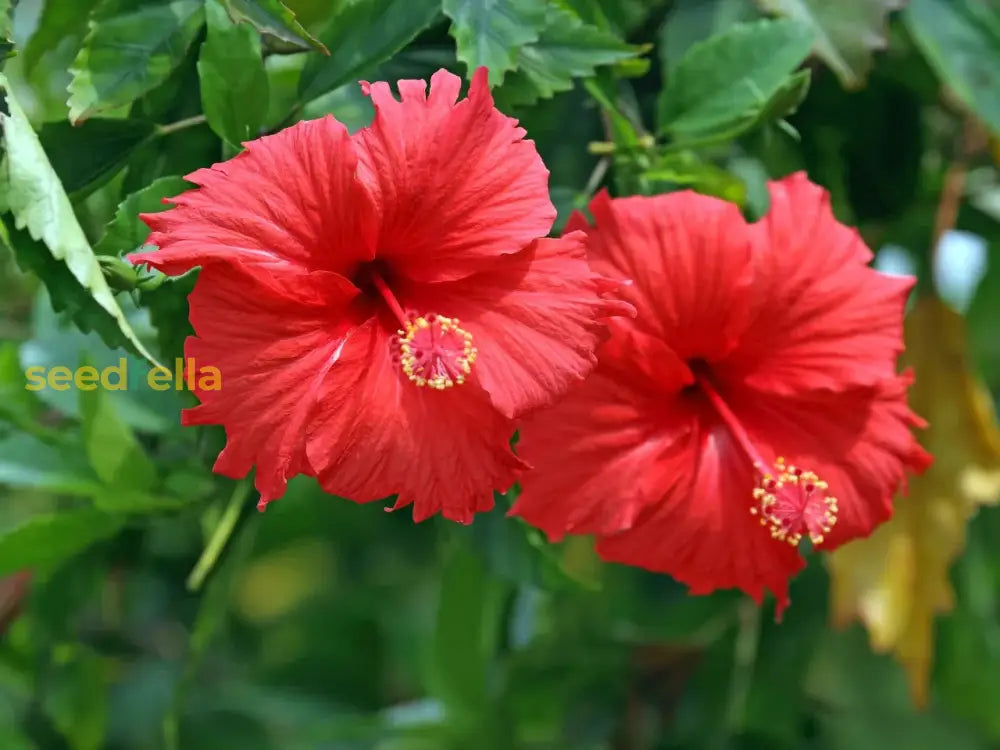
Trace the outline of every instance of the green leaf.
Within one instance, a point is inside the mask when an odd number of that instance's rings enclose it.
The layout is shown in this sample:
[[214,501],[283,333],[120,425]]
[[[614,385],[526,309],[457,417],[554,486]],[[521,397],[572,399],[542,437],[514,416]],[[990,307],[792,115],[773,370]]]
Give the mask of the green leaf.
[[[7,750],[38,750],[37,747],[17,726],[2,724],[0,727],[0,745]],[[0,44],[0,49],[2,49],[2,44]]]
[[478,67],[488,67],[490,84],[495,85],[502,83],[505,72],[515,68],[518,51],[524,45],[538,41],[540,31],[545,23],[545,5],[537,0],[443,0],[443,12],[452,19],[451,33],[457,44],[457,57],[466,64],[469,77]]
[[10,0],[0,0],[0,36],[5,37],[9,37],[12,32],[12,15],[15,3]]
[[14,54],[14,45],[12,41],[13,26],[12,17],[14,6],[11,0],[0,0],[0,67],[2,67],[3,61],[10,57]]
[[829,65],[845,88],[854,89],[863,86],[873,62],[872,57],[873,50],[885,48],[887,42],[885,34],[886,18],[889,12],[904,7],[906,0],[804,0],[758,0],[758,4],[767,12],[800,20],[812,26],[816,34],[814,52]]
[[305,102],[347,83],[353,83],[400,50],[437,19],[440,11],[440,0],[357,0],[343,8],[329,23],[319,38],[332,52],[329,58],[312,57],[305,66],[299,84],[300,101]]
[[804,101],[810,89],[811,81],[811,70],[805,69],[797,72],[785,80],[777,89],[764,106],[758,119],[762,122],[781,119],[795,113]]
[[476,522],[467,529],[456,530],[456,536],[465,537],[464,541],[471,546],[491,577],[503,580],[518,586],[527,585],[547,590],[593,588],[593,581],[576,578],[563,566],[559,547],[548,542],[539,530],[529,526],[520,519],[511,519],[506,516],[511,503],[498,495],[494,510],[478,515]]
[[131,156],[155,136],[156,124],[143,120],[94,118],[75,127],[67,121],[44,123],[39,132],[39,140],[66,192],[74,198],[81,197],[106,183],[128,164]]
[[71,68],[73,78],[69,86],[69,120],[77,124],[97,113],[128,104],[165,81],[183,59],[198,33],[203,21],[203,0],[103,0],[91,16],[90,30]]
[[[608,4],[607,0],[555,0],[555,4],[572,13],[586,23],[607,30],[613,30],[620,27],[613,22],[612,17],[617,9],[608,9],[603,6]],[[609,15],[608,10],[612,11]]]
[[72,750],[99,750],[106,746],[105,739],[108,720],[108,694],[112,679],[112,662],[93,650],[79,644],[64,644],[54,649],[52,669],[48,676],[43,705],[45,710]]
[[[113,334],[105,316],[96,317],[105,341],[116,338],[128,344],[152,363],[157,364],[135,334],[111,291],[63,188],[26,116],[11,93],[6,78],[0,75],[0,93],[5,98],[7,114],[0,113],[5,151],[0,177],[0,203],[13,214],[16,230],[26,229],[33,242],[30,247],[14,249],[29,255],[28,266],[46,272],[41,277],[52,292],[53,300],[65,305],[82,299],[79,308],[90,308],[89,320],[93,320],[96,313],[93,309],[95,302],[117,325],[117,336]],[[8,234],[0,224],[0,235]],[[0,237],[9,243],[11,237]]]
[[[91,390],[83,387],[79,391],[82,420],[84,447],[91,466],[99,478],[112,489],[143,491],[149,491],[156,483],[156,470],[132,431],[119,417],[113,404],[99,384]],[[88,357],[81,364],[81,368],[90,366],[96,375],[97,371]]]
[[675,0],[660,30],[658,50],[665,80],[681,60],[693,44],[707,39],[723,31],[736,23],[754,20],[760,14],[749,0]]
[[672,134],[675,138],[698,138],[710,133],[751,125],[765,108],[769,100],[782,89],[790,75],[808,55],[813,41],[813,33],[808,25],[795,20],[762,20],[755,22],[735,25],[725,32],[693,46],[677,65],[659,99],[659,132]]
[[374,116],[374,107],[369,97],[364,94],[360,87],[356,83],[345,85],[312,100],[302,107],[301,114],[304,119],[317,119],[331,113],[338,121],[345,125],[349,132],[353,133],[362,128],[370,125]]
[[81,552],[96,542],[113,537],[124,525],[124,518],[89,509],[78,509],[53,514],[35,516],[17,526],[0,533],[0,576],[28,568],[42,572]]
[[145,492],[122,490],[115,488],[105,488],[99,493],[93,495],[92,499],[96,509],[110,513],[129,514],[154,514],[180,510],[201,498],[191,495],[180,497],[165,495],[150,494]]
[[23,434],[17,434],[0,442],[0,484],[15,487],[43,490],[59,494],[83,496],[93,496],[101,492],[101,486],[94,474],[76,453],[66,448],[52,446]]
[[692,152],[687,151],[663,155],[644,175],[648,180],[665,182],[679,186],[689,187],[700,193],[721,198],[742,207],[746,201],[746,188],[742,181],[728,172],[710,163],[701,160]]
[[[273,129],[281,126],[287,119],[290,113],[297,103],[299,78],[309,55],[305,54],[284,55],[272,54],[264,58],[265,71],[268,77],[269,103],[265,125],[266,129]],[[307,116],[302,119],[312,119]]]
[[34,394],[26,388],[26,375],[21,365],[17,346],[11,342],[0,343],[0,418],[12,421],[23,429],[28,429],[27,425],[33,423],[36,416],[41,410],[41,406]]
[[206,0],[207,38],[201,49],[197,65],[200,83],[202,106],[210,127],[221,138],[234,146],[257,137],[266,117],[268,108],[268,79],[261,54],[260,36],[251,25],[235,25],[218,0]]
[[69,3],[62,0],[45,0],[38,26],[24,47],[23,62],[25,73],[30,73],[45,54],[56,48],[68,38],[83,35],[90,13],[101,0],[75,0]]
[[[124,344],[130,349],[136,350],[124,337],[116,319],[108,315],[107,311],[82,287],[67,265],[54,257],[43,242],[36,240],[25,230],[19,230],[0,221],[0,244],[8,247],[23,270],[33,273],[44,282],[47,292],[45,296],[54,312],[63,314],[72,321],[81,332],[97,332],[107,351]],[[64,364],[61,360],[48,364],[53,365]],[[71,356],[76,357],[79,352],[73,351]]]
[[80,459],[79,448],[49,445],[22,434],[0,441],[0,484],[92,498],[98,509],[119,513],[144,513],[178,509],[199,498],[196,493],[188,493],[178,498],[149,495],[148,491],[155,482],[155,471],[126,424],[121,421],[114,410],[114,402],[101,387],[92,392],[80,390],[84,425],[84,448],[90,458],[91,468]]
[[549,5],[545,26],[536,43],[523,47],[518,56],[516,73],[512,74],[500,91],[500,98],[513,105],[527,105],[572,88],[574,78],[591,76],[598,67],[626,60],[644,52],[646,48],[629,45],[610,32],[584,23],[575,14]]
[[164,199],[174,197],[194,187],[179,177],[170,176],[157,179],[146,187],[130,195],[120,203],[112,220],[107,226],[103,235],[94,246],[94,251],[99,255],[117,256],[133,252],[143,245],[150,233],[149,229],[139,218],[139,214],[163,211],[171,207],[163,203]]
[[647,147],[652,144],[642,145],[645,131],[633,91],[629,88],[608,70],[603,70],[593,77],[584,81],[584,87],[600,106],[608,123],[612,142],[616,148],[630,149]]
[[199,274],[199,269],[193,269],[181,276],[165,278],[164,283],[155,288],[143,289],[140,293],[141,305],[148,310],[152,324],[156,328],[158,344],[163,357],[168,361],[172,361],[183,356],[184,340],[194,332],[189,320],[189,312],[188,297],[193,290]]
[[246,21],[253,25],[260,33],[265,34],[289,45],[294,49],[307,50],[311,48],[329,56],[329,50],[297,21],[294,13],[278,0],[221,0],[233,21],[238,23]]
[[909,702],[902,671],[888,657],[871,654],[861,629],[855,628],[842,633],[826,631],[808,671],[804,688],[808,700],[825,707],[818,717],[819,746],[833,750],[854,750],[858,748],[893,747],[911,750],[979,750],[990,745],[977,736],[967,723],[958,721],[935,705],[924,711],[914,711]]
[[[140,432],[161,435],[180,432],[178,415],[183,405],[181,392],[174,389],[160,391],[149,389],[147,380],[149,369],[147,363],[118,349],[112,349],[105,345],[98,336],[85,334],[53,311],[53,303],[45,289],[41,289],[33,303],[34,336],[20,347],[20,357],[24,367],[41,367],[48,371],[52,368],[78,362],[84,353],[96,360],[109,396],[116,401],[117,411],[125,422]],[[46,386],[35,394],[49,408],[68,417],[81,419],[79,395],[74,389],[58,390]],[[129,295],[123,301],[129,320],[147,316],[135,307]]]
[[924,55],[947,86],[980,118],[996,133],[1000,135],[1000,11],[978,0],[912,0],[903,15],[907,26]]
[[1000,624],[994,614],[1000,604],[1000,562],[995,553],[995,540],[1000,529],[1000,509],[995,507],[981,509],[970,525],[967,549],[957,563],[952,575],[957,589],[956,610],[939,621],[938,651],[935,661],[934,679],[937,698],[954,714],[976,722],[988,730],[992,739],[1000,739],[1000,717],[991,698],[1000,692]]
[[746,132],[760,126],[773,122],[791,137],[798,140],[800,136],[784,118],[794,113],[805,99],[811,85],[811,71],[806,69],[797,72],[785,80],[768,100],[759,105],[755,111],[749,110],[741,116],[717,129],[708,131],[679,134],[678,142],[670,145],[670,150],[676,150],[721,143],[732,140]]
[[[114,218],[95,247],[96,251],[109,255],[118,255],[131,252],[144,245],[150,230],[139,218],[139,214],[160,212],[171,208],[163,201],[194,187],[179,177],[171,176],[158,179],[145,188],[130,195],[119,205]],[[168,362],[183,356],[183,341],[193,332],[189,322],[187,298],[193,288],[199,272],[195,269],[179,277],[162,277],[162,284],[141,287],[140,296],[142,306],[148,310],[152,324],[156,330],[161,354]]]
[[[155,478],[146,473],[153,468],[141,453],[137,460],[126,466],[118,473],[110,458],[93,459],[93,451],[102,447],[109,448],[115,456],[126,457],[121,435],[130,433],[114,415],[108,418],[107,394],[98,390],[104,402],[96,417],[87,417],[98,425],[85,436],[87,450],[97,471],[112,471],[110,485],[102,484],[91,468],[81,459],[79,446],[53,446],[21,434],[0,441],[0,485],[90,498],[97,509],[113,513],[149,513],[176,510],[200,499],[202,495],[189,493],[175,497],[155,495],[146,491]],[[109,441],[105,447],[94,442],[103,438]]]

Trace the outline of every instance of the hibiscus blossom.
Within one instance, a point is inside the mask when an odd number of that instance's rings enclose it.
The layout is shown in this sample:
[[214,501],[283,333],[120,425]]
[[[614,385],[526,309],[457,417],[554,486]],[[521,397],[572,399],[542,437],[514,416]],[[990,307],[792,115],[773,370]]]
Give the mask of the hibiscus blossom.
[[224,425],[228,441],[213,468],[236,479],[255,467],[261,508],[283,494],[288,479],[300,473],[315,476],[326,491],[361,503],[398,495],[396,508],[413,503],[416,521],[438,512],[462,523],[493,506],[493,490],[506,491],[526,465],[508,447],[516,416],[551,402],[592,370],[606,315],[634,312],[628,304],[603,297],[616,285],[588,270],[584,233],[543,240],[556,215],[547,190],[548,172],[524,130],[494,107],[484,68],[474,74],[467,99],[459,100],[461,79],[443,70],[432,76],[429,96],[426,81],[400,80],[398,101],[387,83],[361,84],[377,110],[372,125],[352,135],[333,117],[304,122],[249,143],[239,156],[185,178],[199,187],[172,199],[173,209],[141,217],[152,231],[148,241],[159,249],[131,256],[172,276],[202,267],[189,303],[195,336],[186,341],[185,352],[197,368],[218,367],[222,388],[195,391],[202,404],[183,413],[182,423]]
[[835,221],[825,192],[800,174],[770,184],[771,209],[761,222],[747,225],[733,204],[688,192],[613,200],[601,193],[590,205],[595,227],[577,213],[567,228],[586,231],[593,270],[634,280],[629,295],[639,312],[635,320],[615,320],[594,375],[557,405],[526,420],[517,451],[536,468],[512,511],[556,539],[567,533],[595,534],[602,558],[669,573],[697,594],[737,586],[761,602],[765,586],[778,598],[778,615],[788,602],[788,579],[805,565],[798,548],[804,539],[828,550],[869,533],[892,514],[891,499],[908,469],[923,470],[930,460],[910,432],[922,423],[905,404],[909,375],[896,373],[896,358],[901,351],[903,307],[914,280],[884,275],[866,265],[873,257],[856,232]]

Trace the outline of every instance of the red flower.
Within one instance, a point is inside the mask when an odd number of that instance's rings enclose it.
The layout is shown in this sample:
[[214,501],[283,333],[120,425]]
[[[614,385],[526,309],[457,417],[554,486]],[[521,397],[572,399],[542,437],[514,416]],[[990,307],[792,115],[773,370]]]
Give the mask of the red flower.
[[590,204],[596,227],[575,214],[568,228],[587,230],[592,268],[634,280],[630,294],[639,314],[634,321],[614,320],[611,338],[599,351],[598,371],[556,406],[526,420],[518,453],[536,468],[513,511],[555,539],[568,532],[596,534],[601,557],[671,574],[699,594],[736,586],[761,601],[765,586],[777,596],[780,611],[788,603],[787,580],[805,565],[797,548],[802,538],[825,550],[866,535],[891,515],[891,500],[907,469],[922,470],[930,461],[909,430],[923,423],[905,404],[909,375],[896,375],[895,361],[902,348],[902,310],[914,280],[884,276],[866,265],[873,257],[856,232],[835,222],[826,193],[799,174],[770,185],[771,209],[763,221],[749,226],[733,205],[689,192],[612,200],[602,193]]
[[385,82],[361,85],[377,109],[373,125],[352,136],[332,117],[302,123],[253,142],[238,157],[186,178],[200,187],[172,199],[173,210],[143,216],[158,250],[131,257],[172,275],[203,267],[189,303],[195,335],[185,346],[197,367],[217,366],[223,376],[220,390],[196,392],[201,404],[183,414],[183,424],[222,424],[229,440],[214,467],[218,473],[241,478],[254,466],[261,507],[282,495],[290,476],[316,475],[326,491],[363,503],[398,494],[397,508],[413,503],[416,521],[438,512],[462,523],[493,506],[493,490],[507,490],[525,466],[508,447],[517,415],[550,402],[592,370],[605,316],[633,310],[627,304],[600,296],[615,285],[588,270],[583,233],[543,240],[556,215],[547,190],[548,173],[526,132],[494,108],[484,68],[474,75],[467,100],[458,101],[461,79],[443,70],[432,76],[429,97],[425,81],[399,81],[400,102]]

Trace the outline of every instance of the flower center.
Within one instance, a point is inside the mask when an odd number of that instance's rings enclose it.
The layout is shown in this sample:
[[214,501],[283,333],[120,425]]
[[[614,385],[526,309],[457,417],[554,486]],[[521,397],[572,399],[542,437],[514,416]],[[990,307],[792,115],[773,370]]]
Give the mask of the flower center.
[[398,348],[399,364],[411,382],[419,386],[426,386],[440,390],[464,383],[477,356],[472,334],[460,328],[456,319],[429,313],[424,316],[406,321],[403,329],[399,330],[393,342]]
[[794,546],[798,544],[804,535],[808,535],[814,544],[820,544],[836,523],[838,507],[836,498],[828,494],[828,485],[814,473],[786,463],[780,456],[774,463],[774,473],[764,472],[761,463],[755,464],[755,468],[761,476],[758,485],[753,491],[753,496],[758,504],[750,508],[750,513],[760,516],[761,525],[769,526],[773,538],[785,541]]
[[797,546],[804,536],[808,536],[814,544],[820,544],[836,523],[838,508],[836,498],[828,493],[828,484],[811,471],[786,463],[784,458],[777,457],[771,470],[766,469],[767,463],[760,455],[742,424],[702,370],[695,370],[696,383],[743,452],[752,463],[759,479],[752,493],[753,502],[749,513],[759,516],[761,525],[769,527],[772,538]]
[[391,340],[392,360],[398,363],[410,381],[419,386],[442,390],[464,383],[477,357],[477,350],[473,342],[472,334],[458,326],[459,320],[430,313],[417,317],[406,313],[377,268],[371,267],[367,269],[368,278],[402,327]]

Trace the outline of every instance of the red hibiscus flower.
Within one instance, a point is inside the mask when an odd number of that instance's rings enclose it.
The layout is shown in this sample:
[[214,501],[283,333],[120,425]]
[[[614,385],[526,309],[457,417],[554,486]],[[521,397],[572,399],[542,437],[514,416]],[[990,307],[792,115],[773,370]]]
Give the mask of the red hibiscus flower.
[[315,475],[326,491],[361,503],[398,495],[395,508],[413,503],[416,521],[438,512],[462,523],[493,506],[493,490],[507,490],[525,466],[508,447],[516,416],[551,402],[592,370],[606,315],[634,312],[628,304],[602,297],[616,285],[589,270],[583,233],[543,240],[556,215],[547,190],[548,172],[522,128],[494,108],[485,69],[476,72],[466,99],[458,101],[461,79],[443,70],[432,76],[429,96],[425,81],[399,81],[400,102],[385,83],[361,84],[377,110],[372,126],[352,135],[332,117],[305,122],[250,143],[238,157],[188,176],[198,188],[171,199],[174,209],[142,217],[152,231],[148,241],[159,249],[131,256],[172,276],[202,267],[189,303],[195,335],[184,349],[197,368],[217,367],[222,375],[221,389],[195,391],[202,404],[183,413],[183,424],[223,424],[228,440],[214,467],[225,476],[242,477],[254,466],[261,507],[282,495],[290,476]]
[[923,470],[930,460],[911,435],[911,427],[923,425],[905,404],[909,375],[897,375],[895,362],[902,349],[902,313],[913,279],[885,276],[866,265],[873,257],[856,232],[835,222],[826,193],[799,174],[770,185],[771,207],[765,219],[749,226],[732,204],[689,192],[612,200],[602,193],[590,205],[595,227],[576,214],[567,228],[587,230],[593,270],[634,280],[629,294],[639,313],[634,321],[615,320],[593,376],[554,407],[527,419],[518,450],[536,468],[512,511],[556,539],[568,532],[598,535],[597,550],[604,559],[669,573],[697,594],[737,586],[761,602],[765,586],[778,598],[778,615],[788,602],[788,579],[805,565],[797,548],[804,538],[823,550],[866,535],[891,515],[891,500],[908,469]]

